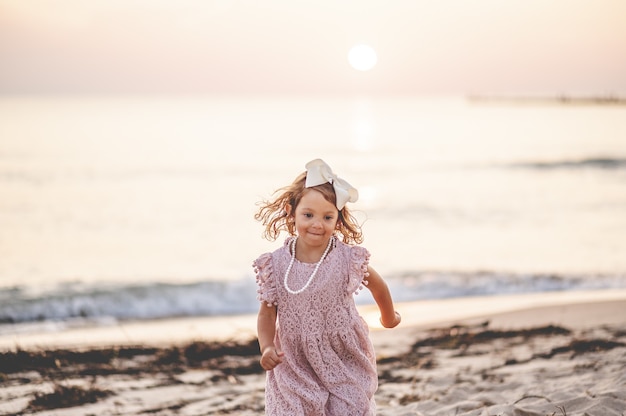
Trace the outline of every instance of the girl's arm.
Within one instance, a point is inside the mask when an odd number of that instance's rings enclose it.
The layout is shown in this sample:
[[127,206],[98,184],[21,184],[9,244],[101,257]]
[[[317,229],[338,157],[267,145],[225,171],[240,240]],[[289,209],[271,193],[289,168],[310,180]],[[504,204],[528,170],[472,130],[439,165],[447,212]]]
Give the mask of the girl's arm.
[[262,354],[260,362],[263,369],[267,371],[271,370],[283,361],[284,353],[276,349],[274,342],[276,327],[277,310],[276,306],[269,307],[263,302],[260,306],[257,319],[257,326],[258,338],[261,354]]
[[366,286],[372,294],[374,299],[377,304],[381,314],[380,320],[382,325],[387,328],[392,328],[398,325],[401,320],[400,314],[395,311],[393,301],[390,292],[386,283],[380,275],[372,267],[368,266],[369,275],[367,278],[368,283]]

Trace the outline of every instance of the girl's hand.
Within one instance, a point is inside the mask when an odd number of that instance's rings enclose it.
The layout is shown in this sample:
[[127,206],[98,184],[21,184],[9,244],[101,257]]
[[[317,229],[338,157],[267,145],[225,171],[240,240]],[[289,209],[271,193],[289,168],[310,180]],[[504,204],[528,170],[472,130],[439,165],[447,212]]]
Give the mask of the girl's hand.
[[382,317],[379,319],[381,324],[386,328],[393,328],[397,326],[401,321],[401,316],[398,311],[394,311],[394,319],[391,323],[383,321]]
[[275,368],[279,364],[283,362],[284,353],[278,350],[273,346],[268,346],[263,350],[261,359],[260,360],[261,365],[264,370],[269,371]]

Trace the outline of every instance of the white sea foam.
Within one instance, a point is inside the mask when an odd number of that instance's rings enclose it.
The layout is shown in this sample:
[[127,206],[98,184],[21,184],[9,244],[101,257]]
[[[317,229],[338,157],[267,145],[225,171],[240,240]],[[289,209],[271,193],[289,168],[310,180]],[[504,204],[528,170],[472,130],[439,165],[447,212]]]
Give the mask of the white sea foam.
[[[87,287],[79,284],[75,286],[64,284],[57,288],[33,298],[26,289],[17,287],[0,290],[0,331],[15,331],[13,324],[36,323],[76,323],[82,321],[100,324],[126,320],[141,320],[178,317],[232,315],[254,313],[258,308],[254,278],[234,281],[207,281],[188,284],[159,284],[120,286],[111,285]],[[538,292],[620,288],[626,288],[626,275],[519,275],[491,272],[460,273],[456,272],[414,272],[389,277],[388,282],[395,300],[400,301]],[[358,304],[374,303],[368,291],[362,291],[356,298]]]

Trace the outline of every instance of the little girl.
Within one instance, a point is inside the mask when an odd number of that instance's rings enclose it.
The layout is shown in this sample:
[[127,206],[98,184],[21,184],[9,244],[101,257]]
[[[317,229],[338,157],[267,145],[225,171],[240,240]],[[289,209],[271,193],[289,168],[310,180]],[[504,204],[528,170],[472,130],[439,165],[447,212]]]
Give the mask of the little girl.
[[284,187],[273,201],[264,201],[255,217],[265,225],[264,237],[273,242],[283,230],[289,234],[281,248],[260,256],[253,263],[259,288],[258,339],[262,355],[260,364],[267,371],[266,388],[266,415],[334,415],[339,416],[375,414],[374,394],[378,386],[376,359],[367,324],[358,314],[353,297],[363,285],[369,289],[380,310],[382,326],[389,328],[397,326],[402,318],[395,310],[388,287],[382,278],[369,264],[370,253],[364,248],[356,245],[363,241],[360,226],[344,204],[357,201],[358,193],[350,184],[336,176],[324,161],[317,159],[306,164],[306,171],[297,177],[291,185]]

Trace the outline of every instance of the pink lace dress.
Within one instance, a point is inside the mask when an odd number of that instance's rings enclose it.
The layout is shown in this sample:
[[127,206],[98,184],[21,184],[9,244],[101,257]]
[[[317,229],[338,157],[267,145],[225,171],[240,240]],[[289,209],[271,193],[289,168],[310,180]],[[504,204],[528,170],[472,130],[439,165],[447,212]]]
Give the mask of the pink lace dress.
[[[266,415],[315,415],[358,416],[375,414],[374,394],[378,385],[374,348],[369,338],[369,329],[357,311],[353,296],[366,282],[369,253],[364,247],[350,246],[337,240],[334,247],[321,264],[317,274],[308,288],[297,295],[288,293],[283,284],[284,274],[291,258],[289,248],[290,236],[282,247],[271,253],[265,253],[253,262],[259,287],[259,300],[271,306],[276,304],[278,317],[275,345],[285,353],[284,361],[274,369],[267,372],[266,389]],[[296,260],[289,275],[288,286],[294,291],[304,287],[316,264],[303,263]]]

